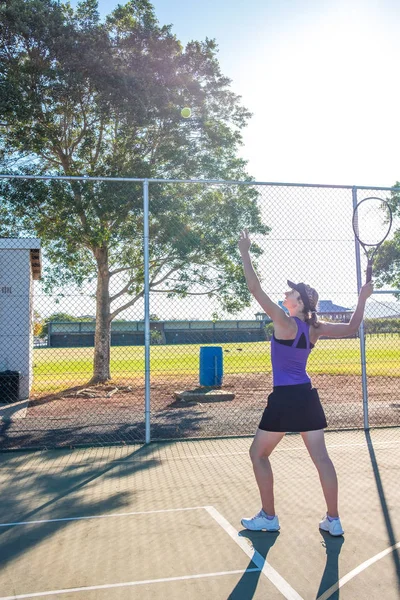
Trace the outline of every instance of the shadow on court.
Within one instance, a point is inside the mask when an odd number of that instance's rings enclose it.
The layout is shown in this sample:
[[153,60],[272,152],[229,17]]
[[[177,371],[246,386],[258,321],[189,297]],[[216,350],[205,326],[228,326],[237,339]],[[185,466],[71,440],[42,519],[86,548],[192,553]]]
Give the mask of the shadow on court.
[[[257,566],[251,559],[245,571],[235,587],[229,596],[229,600],[250,600],[254,597],[261,573],[260,569],[258,573],[249,573],[248,570],[253,569]],[[269,552],[279,538],[279,532],[254,532],[246,530],[241,530],[238,535],[248,539],[251,541],[254,551],[258,553],[262,559],[266,560]]]
[[[382,512],[384,518],[388,536],[388,540],[391,546],[395,546],[397,541],[395,535],[391,517],[389,509],[377,459],[371,435],[368,429],[365,434],[376,486],[379,498],[381,504]],[[400,598],[400,562],[399,549],[395,547],[391,554],[397,576],[397,586]]]
[[[58,448],[74,448],[83,446],[92,447],[118,444],[122,445],[144,443],[145,439],[145,424],[142,408],[140,411],[119,411],[87,414],[83,416],[79,415],[72,417],[33,418],[28,415],[22,419],[14,419],[9,416],[3,416],[0,420],[0,450],[44,450]],[[188,407],[178,411],[159,411],[152,423],[152,439],[174,444],[180,436],[185,437],[184,433],[190,432],[190,437],[194,437],[208,428],[207,424],[212,423],[213,419]]]
[[[339,536],[335,539],[328,533],[320,530],[320,533],[324,540],[323,545],[326,551],[326,564],[316,598],[320,598],[325,593],[336,585],[339,580],[339,555],[345,540],[343,536]],[[339,600],[339,590],[336,590],[329,596],[330,600]]]
[[[320,531],[323,541],[323,545],[326,551],[326,564],[318,590],[315,598],[319,598],[323,594],[336,585],[339,579],[339,555],[345,540],[342,535],[335,539],[326,532]],[[251,559],[246,570],[229,596],[229,600],[252,600],[256,592],[261,573],[261,569],[255,573],[254,568],[258,566]],[[254,550],[265,562],[271,549],[275,544],[279,545],[279,532],[271,532],[266,534],[265,532],[254,532],[243,530],[239,532],[239,536],[244,537],[250,540]],[[330,600],[339,600],[339,589],[329,594]]]
[[[134,492],[123,491],[112,494],[105,498],[91,501],[89,493],[85,493],[85,488],[103,478],[110,478],[120,479],[123,471],[123,477],[130,477],[142,471],[157,467],[161,461],[154,458],[155,445],[141,447],[115,462],[108,465],[104,468],[99,468],[96,463],[87,465],[81,470],[75,464],[67,465],[58,473],[54,473],[51,465],[47,471],[46,462],[50,464],[54,462],[54,457],[70,454],[70,452],[61,450],[50,452],[41,452],[40,457],[43,467],[40,473],[34,475],[24,467],[27,462],[27,453],[14,453],[2,455],[12,461],[13,473],[8,484],[8,489],[2,491],[2,510],[0,531],[0,567],[10,564],[18,556],[28,551],[36,545],[40,545],[43,540],[57,534],[69,525],[72,519],[95,515],[104,515],[131,507],[135,502]],[[4,526],[4,523],[22,523],[34,521],[36,526],[32,531],[26,529],[23,544],[17,539],[12,538],[3,543],[1,541],[2,536],[13,529],[14,525]],[[38,504],[31,510],[25,510],[26,501],[29,496],[34,496],[35,500],[50,496],[49,500]],[[47,522],[39,523],[51,512],[50,520],[58,520],[57,525]],[[28,457],[34,455],[28,452]]]

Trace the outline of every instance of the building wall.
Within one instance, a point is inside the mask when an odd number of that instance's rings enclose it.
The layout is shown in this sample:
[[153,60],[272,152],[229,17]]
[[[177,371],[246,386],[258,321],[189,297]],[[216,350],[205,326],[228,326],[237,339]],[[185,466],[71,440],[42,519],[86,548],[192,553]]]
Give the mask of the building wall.
[[29,249],[0,248],[0,332],[1,336],[0,353],[0,371],[10,370],[20,372],[20,399],[28,398],[32,381],[33,334],[32,319],[32,279],[30,259],[30,253]]

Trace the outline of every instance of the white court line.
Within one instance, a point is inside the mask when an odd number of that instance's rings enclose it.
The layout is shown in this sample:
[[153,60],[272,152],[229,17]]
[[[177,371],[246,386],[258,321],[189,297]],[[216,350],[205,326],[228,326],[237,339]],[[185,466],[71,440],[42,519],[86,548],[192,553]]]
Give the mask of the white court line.
[[171,582],[205,578],[210,577],[217,577],[236,574],[259,572],[259,568],[251,568],[253,569],[241,570],[237,570],[202,574],[149,580],[145,580],[112,584],[108,584],[71,588],[41,592],[14,595],[10,596],[0,597],[0,600],[21,600],[31,598],[37,598],[56,595],[68,594],[74,592],[85,592],[99,590],[128,587],[161,583],[167,583]]
[[373,557],[364,562],[350,572],[333,585],[320,596],[316,600],[328,600],[331,596],[334,593],[340,588],[342,587],[349,581],[361,572],[376,562],[392,552],[396,549],[400,547],[400,541],[394,545],[379,553]]
[[253,548],[251,548],[246,540],[240,537],[237,530],[212,506],[205,506],[205,508],[210,515],[240,547],[266,577],[282,594],[287,600],[304,600],[278,572],[268,563],[264,557]]
[[196,507],[169,509],[164,509],[149,511],[132,512],[122,513],[114,513],[103,515],[98,515],[64,518],[60,518],[41,520],[5,523],[0,523],[0,527],[9,527],[25,525],[30,525],[50,523],[60,522],[77,521],[84,520],[103,519],[128,516],[149,514],[173,512],[198,510],[206,508],[202,506]]

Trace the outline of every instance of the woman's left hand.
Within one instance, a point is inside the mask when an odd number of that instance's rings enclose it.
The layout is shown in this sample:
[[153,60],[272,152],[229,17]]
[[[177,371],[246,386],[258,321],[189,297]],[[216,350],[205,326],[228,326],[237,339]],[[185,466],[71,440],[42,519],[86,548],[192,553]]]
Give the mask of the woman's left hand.
[[372,281],[366,283],[361,287],[359,296],[365,300],[370,297],[373,292],[373,285]]

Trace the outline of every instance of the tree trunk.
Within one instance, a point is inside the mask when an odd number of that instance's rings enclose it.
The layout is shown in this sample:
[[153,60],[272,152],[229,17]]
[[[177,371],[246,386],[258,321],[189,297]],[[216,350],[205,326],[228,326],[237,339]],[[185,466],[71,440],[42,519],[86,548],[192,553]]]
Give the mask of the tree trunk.
[[105,247],[95,249],[95,253],[98,269],[97,289],[96,300],[96,324],[95,337],[94,368],[93,375],[90,384],[103,383],[111,378],[110,367],[110,350],[111,332],[110,309],[110,296],[109,289],[110,277],[108,265],[108,249]]

